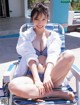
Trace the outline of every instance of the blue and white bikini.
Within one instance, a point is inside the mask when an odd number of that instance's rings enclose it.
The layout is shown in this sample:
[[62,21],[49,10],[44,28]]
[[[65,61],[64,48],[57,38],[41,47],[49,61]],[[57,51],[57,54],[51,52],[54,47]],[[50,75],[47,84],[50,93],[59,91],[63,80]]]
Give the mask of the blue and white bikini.
[[[41,54],[42,55],[47,57],[47,47],[42,51],[38,51],[35,47],[36,55],[38,55],[38,58]],[[39,72],[39,76],[41,80],[42,82],[44,78],[44,73]],[[28,69],[27,72],[27,76],[32,76],[32,73],[30,69]]]

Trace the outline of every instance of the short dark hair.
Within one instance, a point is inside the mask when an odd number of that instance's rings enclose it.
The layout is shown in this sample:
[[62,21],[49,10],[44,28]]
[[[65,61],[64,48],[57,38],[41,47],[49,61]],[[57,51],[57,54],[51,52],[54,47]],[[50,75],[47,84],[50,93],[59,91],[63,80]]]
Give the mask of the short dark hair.
[[49,17],[49,10],[48,6],[44,3],[40,2],[41,3],[36,3],[36,4],[32,10],[31,15],[31,20],[32,20],[34,15],[36,14],[35,20],[37,17],[38,19],[39,14],[43,14],[48,17]]

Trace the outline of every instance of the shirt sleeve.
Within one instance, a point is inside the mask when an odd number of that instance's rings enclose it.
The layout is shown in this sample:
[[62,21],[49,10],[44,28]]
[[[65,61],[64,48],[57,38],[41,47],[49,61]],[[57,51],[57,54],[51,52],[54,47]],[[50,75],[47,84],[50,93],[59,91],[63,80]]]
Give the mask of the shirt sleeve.
[[47,48],[48,48],[47,52],[48,56],[47,55],[46,63],[50,62],[54,64],[54,66],[58,58],[61,51],[61,41],[59,37],[59,34],[56,32],[51,32],[51,34],[48,39],[47,42]]
[[[26,63],[28,67],[29,65],[29,61],[31,60],[35,60],[37,64],[38,62],[38,56],[37,56],[34,48],[33,48],[31,36],[28,32],[23,32],[25,33],[20,33],[20,34],[16,48],[18,54],[22,56],[22,57],[25,56],[26,58]],[[31,34],[32,34],[32,33],[31,32]]]

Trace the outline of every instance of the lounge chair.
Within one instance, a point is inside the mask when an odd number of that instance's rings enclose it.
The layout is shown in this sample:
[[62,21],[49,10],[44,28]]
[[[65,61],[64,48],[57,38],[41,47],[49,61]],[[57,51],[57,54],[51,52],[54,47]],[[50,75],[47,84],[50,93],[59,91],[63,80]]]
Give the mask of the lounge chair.
[[[41,102],[37,102],[33,100],[29,100],[18,97],[11,94],[8,89],[8,83],[9,83],[11,79],[13,79],[14,70],[16,70],[16,68],[17,68],[21,58],[21,56],[19,56],[19,59],[15,62],[9,66],[8,71],[7,69],[3,77],[3,89],[2,87],[3,96],[0,96],[4,98],[0,98],[3,100],[4,103],[7,98],[7,101],[8,105],[37,105],[41,104],[39,105],[45,105],[43,104],[47,105],[51,104],[50,105],[56,104],[61,105],[59,104],[64,105],[74,105],[72,104],[80,105],[80,90],[79,92],[80,86],[80,70],[74,63],[72,66],[71,70],[71,74],[67,76],[66,77],[65,85],[62,89],[61,87],[60,89],[71,91],[73,91],[75,95],[75,99],[73,101],[61,99],[59,99],[56,97],[57,98],[51,97],[46,98],[48,97],[46,97],[44,98],[45,102],[39,103]],[[62,53],[65,49],[65,36],[64,27],[63,29],[62,25],[53,23],[48,23],[50,24],[47,24],[46,28],[50,30],[53,30],[59,33],[61,34],[59,34],[62,41],[62,45],[61,49]],[[75,92],[69,84],[70,79],[74,76],[76,80],[76,86],[75,84],[76,88],[76,90]],[[24,29],[26,29],[32,26],[32,24],[23,24],[20,29],[20,34],[22,34]]]

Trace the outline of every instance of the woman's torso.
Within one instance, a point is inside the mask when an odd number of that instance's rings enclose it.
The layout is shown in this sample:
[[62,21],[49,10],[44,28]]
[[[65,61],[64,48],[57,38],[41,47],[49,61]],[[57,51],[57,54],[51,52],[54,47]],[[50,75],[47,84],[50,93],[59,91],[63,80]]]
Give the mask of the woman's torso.
[[38,65],[38,71],[40,72],[44,72],[45,70],[46,65],[47,51],[47,41],[48,37],[50,34],[50,32],[46,31],[45,30],[45,34],[41,37],[38,37],[36,34],[36,37],[33,41],[32,43],[37,55],[38,55],[39,64]]

